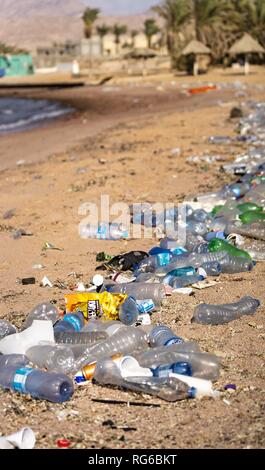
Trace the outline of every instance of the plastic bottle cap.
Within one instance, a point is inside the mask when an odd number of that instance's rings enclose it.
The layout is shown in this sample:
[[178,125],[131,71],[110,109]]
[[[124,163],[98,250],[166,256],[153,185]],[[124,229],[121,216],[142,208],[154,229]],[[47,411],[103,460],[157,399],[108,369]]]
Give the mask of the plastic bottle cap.
[[60,448],[68,448],[70,445],[70,441],[67,439],[61,439],[57,440],[57,446]]
[[92,282],[93,284],[98,287],[102,286],[104,282],[104,279],[102,275],[98,274],[97,274],[93,276]]

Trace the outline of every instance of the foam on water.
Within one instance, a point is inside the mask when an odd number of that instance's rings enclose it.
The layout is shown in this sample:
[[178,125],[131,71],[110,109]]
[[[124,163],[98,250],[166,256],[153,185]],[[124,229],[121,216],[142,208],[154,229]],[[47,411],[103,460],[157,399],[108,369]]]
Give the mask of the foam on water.
[[47,100],[41,99],[6,98],[0,98],[0,134],[3,134],[27,130],[37,126],[44,122],[60,117],[73,111],[73,109],[69,107],[63,107],[60,103],[52,102]]

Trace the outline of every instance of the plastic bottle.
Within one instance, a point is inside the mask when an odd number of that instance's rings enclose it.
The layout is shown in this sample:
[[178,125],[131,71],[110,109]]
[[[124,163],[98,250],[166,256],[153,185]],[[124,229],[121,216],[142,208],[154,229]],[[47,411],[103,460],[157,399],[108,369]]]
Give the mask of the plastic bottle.
[[5,355],[0,355],[0,372],[2,368],[9,366],[22,366],[20,367],[26,366],[29,362],[28,358],[24,355],[20,354],[3,354]]
[[247,211],[240,215],[239,214],[239,219],[241,220],[243,224],[248,224],[254,222],[260,222],[265,220],[265,213],[261,212],[253,211]]
[[80,332],[61,332],[55,333],[55,339],[56,343],[60,344],[79,345],[84,345],[93,344],[99,341],[101,341],[107,338],[108,336],[107,332],[103,331],[82,331]]
[[166,346],[154,348],[144,351],[137,352],[134,356],[142,367],[148,367],[153,369],[160,366],[173,364],[174,363],[184,362],[189,364],[191,368],[193,376],[200,378],[212,380],[217,380],[219,376],[219,370],[220,366],[218,357],[211,354],[200,352],[196,347],[196,343],[192,342],[185,342],[180,344],[176,344],[166,347]]
[[81,369],[86,365],[94,361],[97,361],[102,358],[106,357],[110,357],[114,354],[120,354],[133,352],[138,349],[146,348],[148,344],[145,332],[139,328],[131,326],[124,327],[120,329],[109,338],[108,339],[97,344],[89,347],[85,350],[83,355],[76,361],[74,370],[77,371]]
[[212,262],[203,263],[201,267],[203,268],[208,276],[219,276],[222,270],[222,266],[221,266],[220,262],[216,261]]
[[170,328],[165,325],[160,325],[155,327],[154,327],[149,334],[148,339],[151,346],[152,347],[156,347],[164,345],[165,346],[169,346],[173,344],[177,344],[182,343],[185,341],[183,339],[175,335],[175,334]]
[[89,239],[90,238],[94,239],[109,240],[125,239],[129,238],[128,228],[124,227],[122,224],[110,223],[112,224],[102,223],[99,226],[90,224],[84,225],[81,224],[79,227],[79,233],[81,238]]
[[40,368],[44,368],[50,371],[54,371],[59,372],[66,373],[72,369],[75,360],[74,355],[70,347],[65,345],[51,344],[40,344],[30,348],[26,351],[26,355],[34,365]]
[[205,278],[204,276],[195,274],[195,275],[188,276],[184,276],[177,278],[172,278],[169,283],[170,286],[174,289],[180,289],[191,285],[204,280]]
[[224,251],[217,251],[219,252],[203,253],[191,253],[184,259],[181,255],[177,261],[168,265],[157,269],[156,272],[157,275],[164,275],[175,269],[178,269],[182,267],[188,267],[192,266],[195,267],[199,267],[203,264],[207,262],[219,261],[226,256],[227,253]]
[[21,393],[30,394],[33,398],[37,398],[46,400],[57,403],[65,402],[70,399],[74,391],[72,380],[64,374],[52,373],[26,367],[19,368],[18,366],[9,366],[0,369],[0,386],[5,389],[10,389]]
[[193,315],[192,322],[200,323],[204,324],[217,325],[226,323],[234,320],[244,315],[253,315],[256,311],[260,304],[260,301],[249,296],[245,296],[239,301],[235,303],[231,304],[212,305],[208,304],[201,304],[196,307]]
[[137,392],[150,394],[171,402],[187,398],[193,398],[197,391],[175,378],[145,377],[133,377],[123,378],[116,363],[110,359],[107,359],[99,362],[96,367],[94,375],[94,380],[101,385],[113,385]]
[[226,234],[235,233],[245,236],[258,239],[265,240],[265,224],[262,222],[255,222],[251,223],[242,225],[236,224],[227,224],[226,229]]
[[0,320],[0,340],[5,337],[9,335],[13,334],[17,332],[16,328],[10,323],[8,321],[1,319]]
[[54,333],[56,334],[60,332],[71,332],[75,331],[78,332],[81,330],[85,323],[85,321],[83,313],[79,311],[75,313],[71,314],[67,314],[60,320],[54,325]]
[[230,254],[230,255],[239,257],[249,259],[251,260],[251,256],[245,251],[237,248],[232,245],[226,241],[218,239],[213,239],[209,244],[209,251],[212,252],[221,251],[225,251]]
[[243,258],[232,256],[231,255],[227,253],[227,256],[220,260],[221,272],[224,273],[230,274],[234,274],[242,272],[250,272],[256,264],[253,261]]
[[54,305],[50,303],[41,303],[34,307],[26,319],[22,327],[22,331],[30,326],[31,326],[34,320],[49,320],[53,322],[53,324],[57,321],[59,317],[59,313],[57,307]]
[[135,299],[132,297],[128,297],[121,305],[119,309],[119,317],[120,321],[126,325],[132,325],[137,321],[139,314],[138,308]]
[[134,299],[139,300],[152,299],[156,305],[160,305],[165,296],[165,289],[163,285],[155,283],[131,283],[125,284],[125,283],[120,285],[114,286],[110,288],[110,292],[115,293],[119,293],[126,294],[133,297]]

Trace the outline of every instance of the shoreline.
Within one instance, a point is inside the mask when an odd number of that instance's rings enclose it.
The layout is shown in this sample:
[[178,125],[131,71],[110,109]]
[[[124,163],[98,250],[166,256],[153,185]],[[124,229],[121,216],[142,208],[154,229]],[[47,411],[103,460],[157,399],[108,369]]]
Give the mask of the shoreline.
[[19,161],[25,164],[37,163],[47,160],[51,155],[70,152],[75,149],[88,139],[97,136],[105,131],[130,122],[148,119],[153,116],[159,117],[165,114],[174,112],[191,111],[199,107],[214,105],[221,95],[224,100],[231,100],[234,90],[221,90],[195,96],[191,99],[185,95],[181,89],[173,89],[169,86],[162,87],[150,86],[114,88],[109,86],[105,88],[96,88],[86,87],[70,90],[20,90],[9,92],[4,96],[37,99],[46,99],[74,109],[72,113],[66,114],[54,119],[43,122],[33,128],[22,131],[8,133],[0,136],[0,172],[7,169],[14,168]]

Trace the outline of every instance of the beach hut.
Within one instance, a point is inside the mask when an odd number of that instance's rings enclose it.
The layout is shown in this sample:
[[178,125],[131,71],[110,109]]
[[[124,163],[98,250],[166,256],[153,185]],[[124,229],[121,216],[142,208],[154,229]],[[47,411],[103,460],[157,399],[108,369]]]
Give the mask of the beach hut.
[[229,54],[234,56],[239,55],[244,55],[245,59],[245,64],[244,69],[246,76],[249,72],[249,58],[250,54],[264,54],[265,52],[264,48],[251,36],[247,33],[245,33],[241,39],[235,42],[233,46],[229,49]]
[[1,75],[4,76],[15,77],[26,76],[30,75],[34,73],[34,69],[32,57],[30,54],[23,53],[25,54],[9,55],[4,55],[0,56],[0,65]]
[[209,66],[210,60],[211,50],[201,42],[196,40],[192,40],[184,49],[182,52],[182,55],[186,56],[188,60],[188,71],[193,73],[193,75],[198,75],[200,69],[207,70],[208,64]]
[[142,76],[146,75],[147,71],[147,60],[150,59],[157,57],[157,52],[151,49],[147,48],[136,48],[131,51],[126,54],[125,54],[124,58],[127,59],[131,59],[139,61],[141,61],[142,67]]

